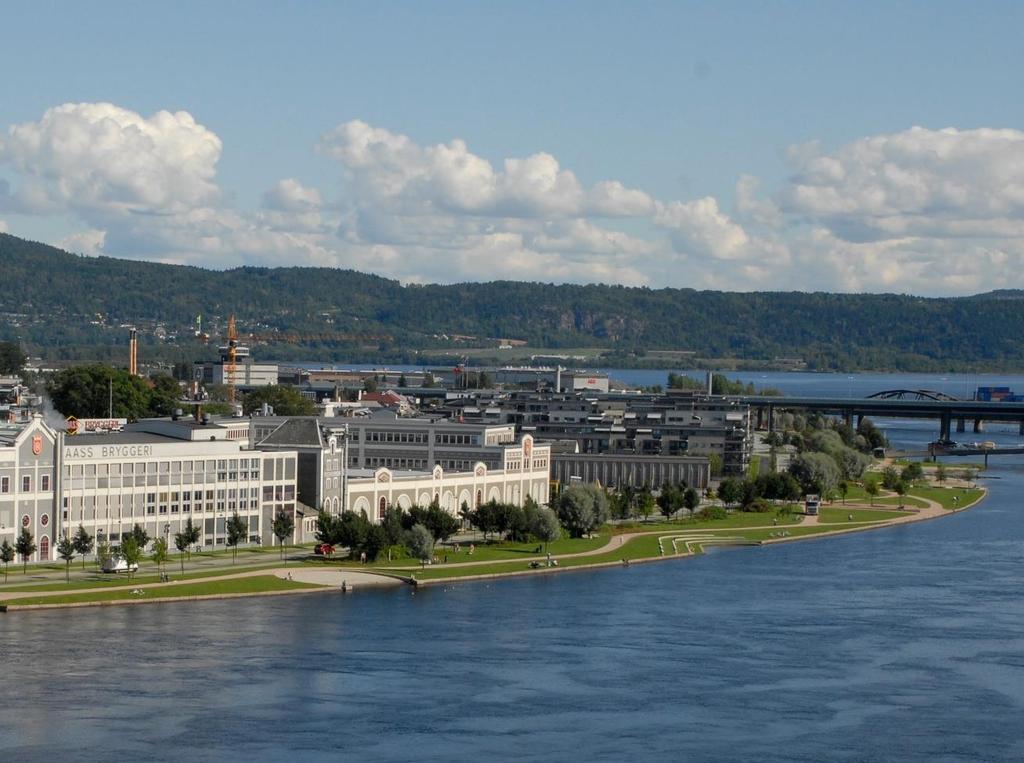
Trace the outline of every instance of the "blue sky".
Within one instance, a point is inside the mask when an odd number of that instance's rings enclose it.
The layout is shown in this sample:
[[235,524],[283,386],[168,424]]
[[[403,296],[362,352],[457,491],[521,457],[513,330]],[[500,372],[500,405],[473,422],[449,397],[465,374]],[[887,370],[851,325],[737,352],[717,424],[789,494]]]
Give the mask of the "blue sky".
[[1020,3],[295,3],[208,3],[144,4],[84,2],[6,6],[0,94],[0,229],[88,253],[226,267],[242,264],[315,264],[371,271],[406,281],[520,279],[739,289],[786,289],[960,294],[1024,284],[1024,137]]

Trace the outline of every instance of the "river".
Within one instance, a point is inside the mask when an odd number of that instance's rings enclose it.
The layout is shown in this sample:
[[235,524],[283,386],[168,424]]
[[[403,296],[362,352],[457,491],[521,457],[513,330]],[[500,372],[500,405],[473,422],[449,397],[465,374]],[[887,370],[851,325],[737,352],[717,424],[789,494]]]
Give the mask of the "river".
[[[0,615],[5,696],[0,715],[0,751],[10,760],[337,760],[521,760],[1018,761],[1024,758],[1024,598],[1022,594],[1024,460],[995,457],[985,480],[992,494],[981,506],[940,520],[835,538],[758,548],[717,550],[698,558],[533,578],[470,583],[417,591],[413,589]],[[914,448],[935,437],[930,422],[885,422],[895,446]],[[1017,441],[1016,427],[990,428],[987,439]],[[865,390],[878,379],[853,379]]]

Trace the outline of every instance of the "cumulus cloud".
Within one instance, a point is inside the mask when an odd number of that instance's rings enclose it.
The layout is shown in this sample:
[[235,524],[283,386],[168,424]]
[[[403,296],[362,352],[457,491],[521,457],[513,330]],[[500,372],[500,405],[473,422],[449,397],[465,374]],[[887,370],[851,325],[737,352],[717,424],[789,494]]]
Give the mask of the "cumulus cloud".
[[789,214],[820,223],[844,240],[860,241],[919,236],[951,237],[1020,236],[1024,231],[1024,132],[1011,129],[930,129],[917,126],[903,132],[867,137],[843,146],[829,154],[817,143],[799,145],[788,152],[795,174],[779,194],[780,207]]
[[617,181],[605,181],[585,190],[573,172],[561,167],[557,158],[543,151],[523,158],[506,158],[498,170],[487,160],[471,152],[463,140],[422,147],[405,136],[355,120],[340,125],[323,136],[318,149],[342,164],[350,181],[361,194],[379,202],[387,202],[397,210],[409,214],[437,211],[498,217],[539,218],[581,217],[590,214],[605,216],[639,216],[651,213],[653,202],[645,192],[627,188]]
[[100,256],[103,252],[107,232],[100,230],[88,230],[71,234],[61,239],[55,244],[59,247],[71,252],[93,256]]
[[105,212],[137,212],[153,214],[172,214],[215,202],[219,191],[213,180],[221,150],[221,140],[186,112],[159,111],[147,119],[138,113],[107,103],[67,104],[47,110],[39,121],[13,125],[0,140],[0,162],[7,162],[21,177],[24,183],[10,194],[26,212],[68,208]]
[[674,247],[680,253],[721,260],[742,260],[754,254],[750,246],[751,240],[743,228],[720,211],[716,200],[710,196],[689,202],[673,202],[667,205],[659,205],[654,217],[655,224],[670,230]]
[[320,192],[314,188],[305,186],[295,179],[288,178],[280,181],[271,189],[266,192],[263,197],[263,206],[267,209],[288,212],[307,212],[319,209],[323,203]]

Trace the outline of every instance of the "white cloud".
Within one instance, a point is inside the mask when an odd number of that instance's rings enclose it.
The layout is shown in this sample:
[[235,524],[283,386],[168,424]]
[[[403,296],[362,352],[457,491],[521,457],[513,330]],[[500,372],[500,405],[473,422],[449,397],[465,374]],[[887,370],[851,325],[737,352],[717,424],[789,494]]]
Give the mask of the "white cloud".
[[100,230],[86,230],[69,235],[58,241],[55,245],[67,251],[92,256],[100,256],[103,252],[107,232]]
[[723,260],[741,260],[751,256],[755,252],[750,246],[751,240],[743,228],[719,210],[717,202],[713,197],[706,197],[688,202],[673,202],[667,205],[659,205],[654,217],[655,224],[670,230],[674,247],[679,253],[693,256]]
[[219,192],[213,180],[221,149],[221,140],[186,112],[160,111],[148,118],[108,103],[67,104],[47,110],[39,121],[12,126],[0,140],[0,163],[7,163],[22,176],[23,184],[11,194],[25,212],[68,208],[101,213],[138,212],[152,214],[172,214],[216,202]]
[[1024,133],[1013,129],[930,129],[914,127],[904,132],[861,138],[828,154],[817,143],[800,145],[790,150],[790,161],[796,173],[779,195],[780,206],[789,214],[822,223],[840,238],[853,241],[921,236],[947,237],[1020,236],[1024,233]]
[[320,192],[314,188],[305,186],[295,179],[288,178],[280,181],[270,190],[265,193],[263,199],[263,204],[265,208],[278,211],[291,212],[307,212],[319,209],[323,204]]
[[7,223],[3,220],[0,220],[0,233],[5,233],[9,232],[9,228]]

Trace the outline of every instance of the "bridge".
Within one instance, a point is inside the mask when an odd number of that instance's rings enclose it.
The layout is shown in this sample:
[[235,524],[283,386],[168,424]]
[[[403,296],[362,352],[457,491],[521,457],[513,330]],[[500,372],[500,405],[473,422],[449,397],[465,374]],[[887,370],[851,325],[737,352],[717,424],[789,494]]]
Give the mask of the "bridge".
[[1020,433],[1024,436],[1024,402],[961,401],[941,393],[925,390],[889,390],[864,398],[784,397],[778,396],[729,396],[729,399],[748,404],[756,414],[758,427],[774,431],[774,415],[776,410],[808,410],[841,417],[850,425],[864,417],[937,419],[940,423],[938,440],[950,440],[954,424],[958,432],[965,431],[966,421],[972,421],[974,432],[982,432],[984,421],[1012,422],[1018,424]]

